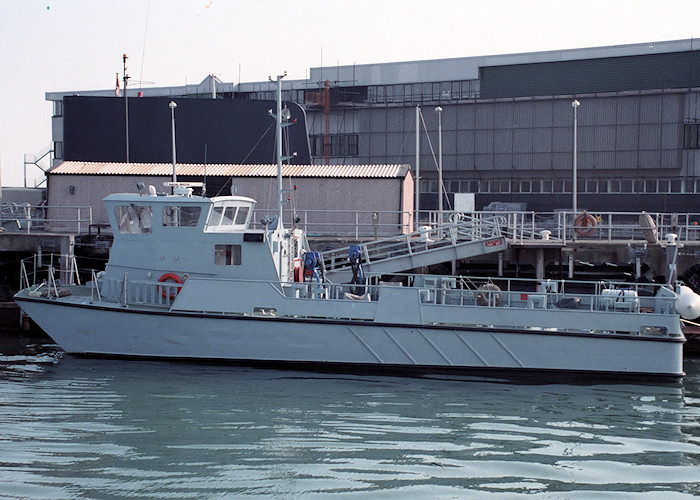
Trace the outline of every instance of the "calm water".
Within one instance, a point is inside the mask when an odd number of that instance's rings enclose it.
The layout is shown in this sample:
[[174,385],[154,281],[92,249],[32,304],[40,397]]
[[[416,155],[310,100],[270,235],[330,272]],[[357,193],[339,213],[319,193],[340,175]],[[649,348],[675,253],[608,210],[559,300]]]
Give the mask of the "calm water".
[[279,498],[349,497],[358,498],[689,498],[700,495],[700,360],[687,361],[688,376],[682,383],[663,385],[600,384],[580,385],[553,384],[521,385],[454,378],[410,378],[317,374],[169,363],[79,359],[61,355],[41,354],[30,356],[0,356],[0,498],[222,498],[256,496]]

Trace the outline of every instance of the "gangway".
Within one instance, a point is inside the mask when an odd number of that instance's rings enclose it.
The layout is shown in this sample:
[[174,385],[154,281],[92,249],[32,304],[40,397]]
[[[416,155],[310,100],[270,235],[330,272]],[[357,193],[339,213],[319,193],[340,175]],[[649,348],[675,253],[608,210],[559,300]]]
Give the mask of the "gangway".
[[[362,251],[362,265],[365,273],[394,273],[455,260],[465,259],[506,250],[508,243],[500,225],[504,222],[501,217],[479,218],[464,216],[457,222],[421,230],[411,233],[360,244]],[[352,265],[348,255],[350,246],[326,251],[320,253],[325,267],[325,276],[330,280],[337,283],[349,281],[353,276]]]

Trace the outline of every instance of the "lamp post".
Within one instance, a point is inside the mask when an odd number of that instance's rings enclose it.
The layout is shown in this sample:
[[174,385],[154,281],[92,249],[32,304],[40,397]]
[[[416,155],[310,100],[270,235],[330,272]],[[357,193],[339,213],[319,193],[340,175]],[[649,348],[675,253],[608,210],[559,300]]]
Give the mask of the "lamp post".
[[171,124],[172,146],[172,172],[173,194],[175,189],[174,183],[178,182],[177,181],[176,174],[176,153],[175,130],[175,122],[174,111],[177,105],[173,100],[169,104],[171,111]]
[[443,168],[442,159],[442,114],[443,108],[439,106],[434,109],[438,114],[438,217],[439,225],[443,225],[443,187],[442,172]]
[[420,107],[416,106],[415,112],[416,118],[415,145],[416,154],[415,165],[415,212],[414,221],[416,230],[419,221],[420,209]]
[[577,110],[581,103],[577,100],[573,100],[572,105],[574,113],[573,116],[573,182],[572,191],[573,195],[572,204],[574,220],[576,218],[577,210]]

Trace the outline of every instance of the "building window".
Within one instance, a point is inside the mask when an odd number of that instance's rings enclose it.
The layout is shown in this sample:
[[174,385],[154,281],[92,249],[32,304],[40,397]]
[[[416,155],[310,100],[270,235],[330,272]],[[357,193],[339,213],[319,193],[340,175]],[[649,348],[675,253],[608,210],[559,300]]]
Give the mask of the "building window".
[[381,85],[376,87],[377,91],[377,95],[376,100],[377,103],[384,104],[385,102],[385,87]]
[[374,103],[376,102],[376,87],[374,86],[368,86],[367,89],[367,102]]
[[413,102],[421,102],[422,90],[421,92],[422,86],[422,84],[416,83],[417,84],[413,84],[412,89],[413,87]]
[[53,101],[53,116],[56,117],[63,116],[63,101],[61,100],[56,100],[58,101]]
[[385,89],[386,97],[386,103],[390,103],[394,102],[394,86],[392,85],[387,85]]
[[54,143],[54,159],[64,159],[63,142],[61,141],[57,141],[55,142]]
[[235,245],[217,244],[215,247],[215,265],[241,265],[241,245]]
[[394,102],[399,102],[399,103],[404,101],[404,84],[394,85]]
[[440,97],[440,83],[436,82],[432,84],[432,100],[435,101],[439,101]]
[[432,99],[432,85],[429,83],[423,83],[422,86],[422,101],[424,102],[433,100]]
[[466,99],[471,98],[470,87],[470,82],[468,81],[462,81],[461,84],[461,97],[462,99]]
[[[359,153],[359,138],[358,134],[332,134],[328,136],[329,145],[327,155],[333,157],[338,157],[357,156]],[[310,141],[311,155],[315,157],[322,157],[326,155],[324,145],[325,135],[310,136]]]
[[411,84],[407,84],[405,85],[404,86],[404,101],[409,103],[412,99],[412,88],[413,88]]
[[348,142],[348,156],[357,156],[359,153],[359,136],[356,134],[352,134],[347,136]]
[[700,146],[699,134],[700,134],[700,126],[697,123],[693,124],[684,124],[684,149],[698,149]]
[[458,82],[452,82],[451,85],[451,93],[452,99],[459,99],[460,97],[460,82],[456,81]]
[[440,93],[440,100],[443,101],[447,100],[451,100],[450,82],[443,82],[439,85],[441,86]]

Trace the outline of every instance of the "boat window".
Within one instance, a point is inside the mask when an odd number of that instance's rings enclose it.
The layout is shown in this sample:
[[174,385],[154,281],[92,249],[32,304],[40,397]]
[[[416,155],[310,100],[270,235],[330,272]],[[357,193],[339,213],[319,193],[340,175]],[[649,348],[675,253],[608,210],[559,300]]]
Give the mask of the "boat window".
[[241,245],[216,244],[215,247],[215,265],[241,265]]
[[214,207],[211,213],[208,223],[209,226],[215,226],[220,224],[223,213],[223,207],[219,206],[215,207]]
[[141,233],[150,233],[152,229],[152,210],[150,206],[139,206],[131,204],[130,205],[115,206],[115,214],[119,232],[124,233],[136,234]]
[[236,225],[245,225],[249,210],[249,207],[239,207],[239,208],[236,215],[235,222]]
[[201,211],[201,207],[197,206],[167,206],[163,208],[163,226],[188,227],[193,227],[197,225]]
[[235,218],[236,211],[236,207],[234,206],[229,206],[227,207],[226,207],[220,224],[223,225],[232,225]]

